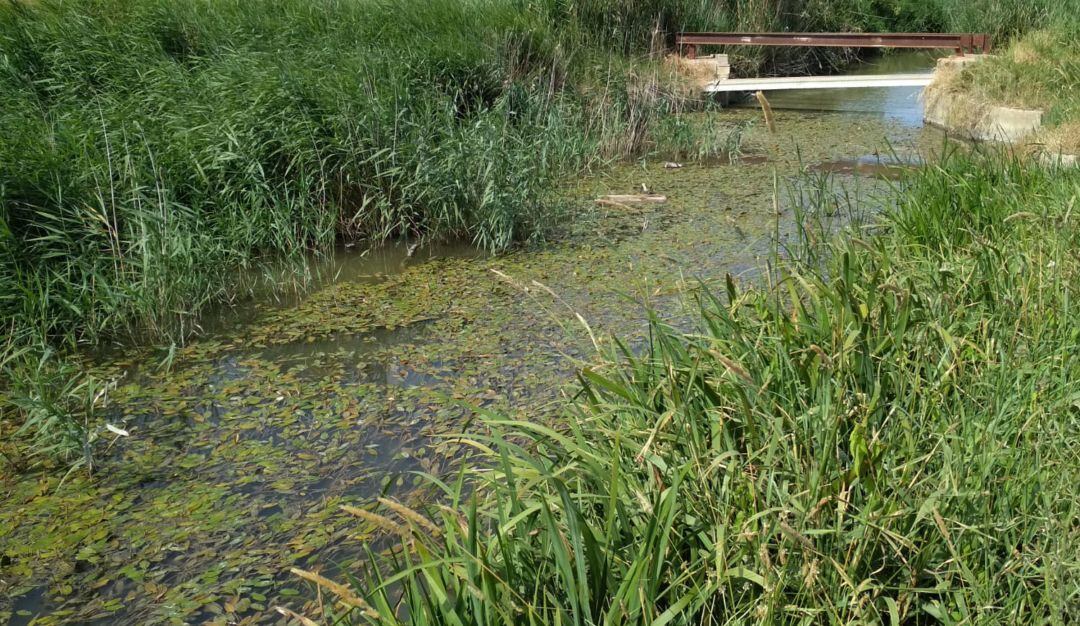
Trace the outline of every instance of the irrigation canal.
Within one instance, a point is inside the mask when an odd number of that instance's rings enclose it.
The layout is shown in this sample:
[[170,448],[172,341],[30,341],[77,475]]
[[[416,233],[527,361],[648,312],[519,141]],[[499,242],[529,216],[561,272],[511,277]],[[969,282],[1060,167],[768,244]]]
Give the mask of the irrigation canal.
[[[576,182],[568,192],[589,215],[557,244],[490,258],[466,246],[435,246],[410,252],[404,244],[365,254],[344,250],[320,269],[331,280],[302,298],[256,302],[207,322],[213,332],[170,355],[171,369],[159,367],[164,354],[141,352],[112,357],[100,370],[118,377],[106,418],[130,432],[98,459],[94,477],[24,476],[0,481],[0,624],[95,622],[105,623],[258,623],[275,621],[274,604],[301,607],[312,591],[286,572],[291,565],[333,573],[361,554],[364,539],[338,505],[363,503],[382,492],[407,500],[421,481],[415,472],[440,473],[456,462],[450,434],[467,427],[475,406],[541,421],[559,417],[575,369],[594,355],[593,339],[576,317],[579,313],[601,344],[613,333],[634,338],[644,330],[646,305],[676,325],[684,323],[686,303],[700,287],[732,275],[743,282],[755,280],[779,235],[781,246],[794,230],[790,191],[824,183],[840,207],[854,194],[888,203],[888,176],[942,142],[939,133],[922,127],[918,88],[787,92],[771,96],[779,132],[755,124],[747,131],[744,153],[721,163],[666,169],[662,160],[621,166],[603,176]],[[597,195],[636,192],[643,183],[669,200],[632,211],[594,206]],[[861,72],[929,71],[934,59],[921,53],[889,56]],[[735,108],[718,114],[733,124],[757,120],[759,111]]]

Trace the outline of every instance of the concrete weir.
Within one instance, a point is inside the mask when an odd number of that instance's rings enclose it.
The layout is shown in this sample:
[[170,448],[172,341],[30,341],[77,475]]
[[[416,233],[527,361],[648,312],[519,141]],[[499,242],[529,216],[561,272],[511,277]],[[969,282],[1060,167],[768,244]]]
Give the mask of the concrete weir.
[[[952,86],[957,76],[964,68],[987,58],[987,54],[972,54],[952,56],[939,59],[933,72],[751,78],[730,78],[730,68],[727,55],[718,54],[691,58],[674,56],[669,58],[683,75],[692,80],[701,93],[715,97],[726,105],[732,94],[794,90],[813,90],[921,87],[923,104],[922,119],[924,123],[941,128],[952,134],[977,141],[1017,144],[1037,142],[1041,138],[1043,111],[999,106],[980,101]],[[1067,166],[1077,166],[1078,155],[1053,154],[1043,146],[1037,150],[1041,152],[1040,160],[1048,164]]]
[[1041,138],[1043,111],[1036,109],[1021,109],[989,104],[976,99],[966,93],[950,88],[954,78],[967,66],[985,59],[987,55],[972,55],[965,57],[940,58],[934,73],[934,80],[923,92],[925,123],[940,127],[948,132],[974,140],[1019,145],[1025,144],[1039,162],[1050,167],[1080,167],[1080,156],[1047,150]]

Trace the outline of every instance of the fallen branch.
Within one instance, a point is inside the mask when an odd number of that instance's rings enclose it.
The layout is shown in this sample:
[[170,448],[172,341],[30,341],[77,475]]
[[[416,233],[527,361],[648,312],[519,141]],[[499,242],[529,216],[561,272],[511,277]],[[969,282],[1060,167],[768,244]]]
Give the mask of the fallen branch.
[[596,204],[601,206],[617,208],[633,213],[640,212],[641,209],[622,203],[602,198],[596,200]]

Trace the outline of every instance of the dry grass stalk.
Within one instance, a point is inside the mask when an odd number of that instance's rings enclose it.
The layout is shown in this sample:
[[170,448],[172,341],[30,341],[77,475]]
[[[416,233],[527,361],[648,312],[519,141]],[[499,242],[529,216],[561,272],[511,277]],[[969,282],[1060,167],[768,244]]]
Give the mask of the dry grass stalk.
[[755,94],[755,96],[762,108],[765,121],[770,132],[774,133],[777,131],[771,107],[763,92],[759,90]]
[[440,536],[442,531],[426,517],[418,512],[396,501],[381,497],[377,499],[381,504],[396,513],[405,520],[413,522],[428,531],[431,535],[436,537]]
[[353,593],[349,588],[316,573],[296,568],[289,568],[292,574],[326,588],[337,596],[340,602],[352,608],[358,609],[363,612],[366,617],[377,619],[381,618],[380,614],[368,603]]
[[406,539],[412,539],[412,532],[410,528],[401,525],[389,518],[360,508],[342,504],[341,509],[350,514],[369,522],[379,528],[392,534],[396,534]]
[[280,614],[288,618],[298,621],[304,626],[319,626],[318,622],[312,620],[285,607],[277,606],[273,608]]

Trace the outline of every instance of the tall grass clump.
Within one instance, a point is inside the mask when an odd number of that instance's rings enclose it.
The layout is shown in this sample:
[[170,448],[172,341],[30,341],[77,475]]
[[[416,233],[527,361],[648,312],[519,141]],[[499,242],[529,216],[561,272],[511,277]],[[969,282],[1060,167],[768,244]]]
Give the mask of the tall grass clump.
[[991,35],[997,44],[1005,44],[1010,39],[1028,31],[1051,27],[1058,24],[1075,21],[1080,12],[1080,3],[1075,0],[981,0],[977,1],[959,0],[936,0],[938,10],[943,17],[943,25],[949,30],[961,32],[985,32]]
[[[545,186],[552,172],[582,156],[581,140],[567,121],[573,107],[549,91],[503,84],[509,62],[500,49],[524,17],[472,3],[438,2],[400,8],[381,3],[327,3],[319,8],[286,0],[259,6],[226,2],[64,3],[6,7],[3,13],[3,154],[2,196],[6,271],[26,295],[7,294],[3,304],[45,336],[91,341],[122,331],[158,336],[233,286],[226,272],[282,256],[326,249],[338,235],[376,240],[396,236],[466,237],[494,250],[538,231]],[[510,99],[524,89],[519,108],[512,111]]]
[[791,261],[777,266],[769,284],[741,291],[730,280],[725,295],[702,297],[699,330],[685,334],[654,320],[648,348],[641,355],[626,348],[581,374],[581,391],[565,423],[549,426],[488,417],[489,434],[466,436],[472,469],[447,484],[433,479],[442,500],[421,513],[388,500],[368,509],[348,509],[360,522],[389,534],[390,549],[374,552],[350,590],[302,571],[341,600],[335,613],[356,623],[467,624],[691,624],[712,623],[1065,624],[1080,606],[1080,498],[1074,489],[1080,478],[1080,385],[1079,228],[1080,174],[1033,168],[1008,156],[954,156],[913,176],[896,206],[870,231],[845,233],[817,251],[824,264]]
[[[36,456],[58,461],[67,467],[69,472],[79,468],[92,471],[93,458],[91,448],[103,429],[94,419],[97,407],[109,389],[107,384],[85,374],[78,365],[51,346],[27,345],[9,338],[9,344],[0,351],[0,373],[8,379],[7,396],[0,404],[0,460],[9,467],[22,470],[32,465]],[[19,441],[30,441],[33,445],[29,448],[19,445]]]

